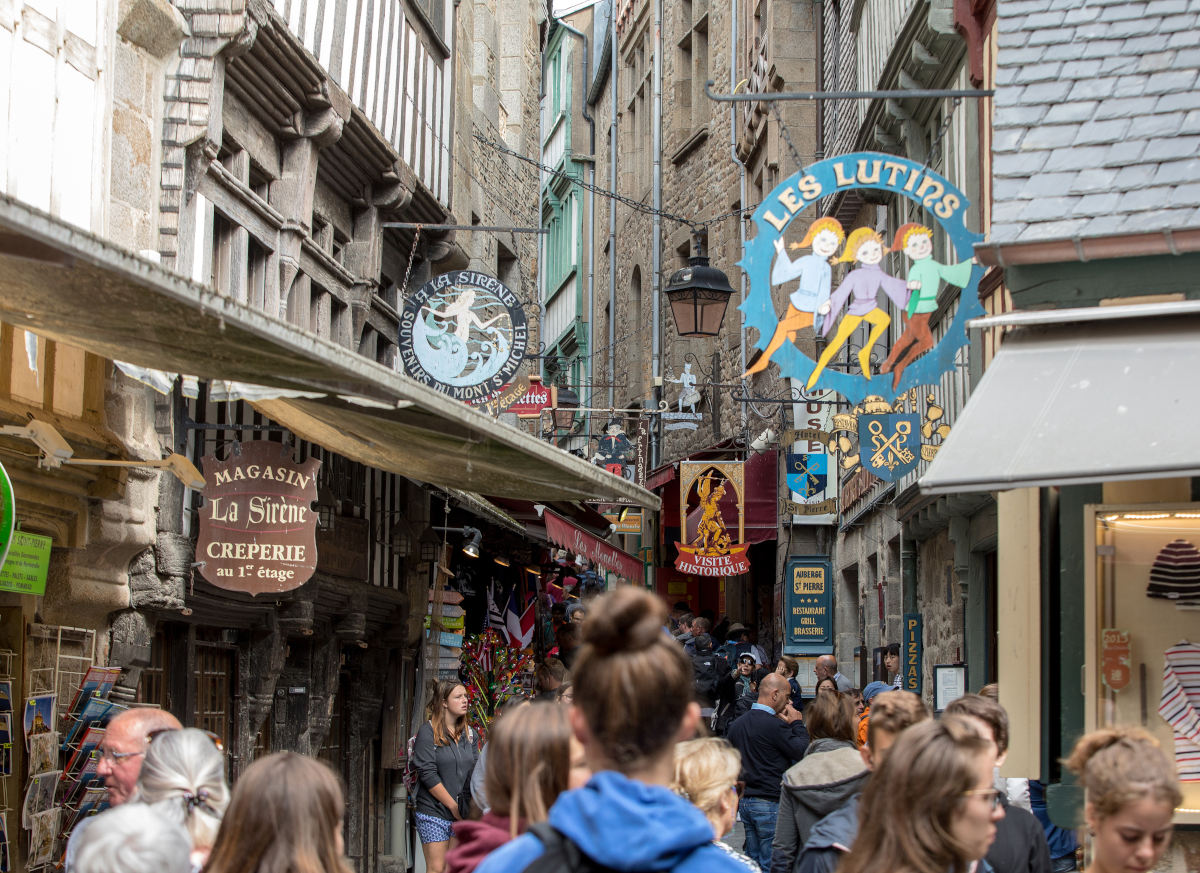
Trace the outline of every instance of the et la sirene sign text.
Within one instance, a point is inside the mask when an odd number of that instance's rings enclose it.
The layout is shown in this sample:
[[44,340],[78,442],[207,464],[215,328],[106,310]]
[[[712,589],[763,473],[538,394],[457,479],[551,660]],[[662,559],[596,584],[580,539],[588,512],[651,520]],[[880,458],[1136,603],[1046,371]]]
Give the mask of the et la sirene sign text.
[[236,445],[230,456],[223,461],[210,454],[202,459],[206,481],[204,505],[201,509],[196,558],[205,579],[219,588],[253,594],[279,593],[296,588],[308,580],[317,566],[316,515],[312,507],[317,498],[316,477],[321,462],[313,457],[298,465],[282,443],[265,440]]

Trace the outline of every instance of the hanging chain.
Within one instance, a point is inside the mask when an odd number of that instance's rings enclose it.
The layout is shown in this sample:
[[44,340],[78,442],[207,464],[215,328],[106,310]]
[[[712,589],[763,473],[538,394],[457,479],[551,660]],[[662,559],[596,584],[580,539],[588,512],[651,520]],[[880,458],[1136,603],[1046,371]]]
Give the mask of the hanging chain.
[[770,106],[788,149],[796,165],[798,173],[803,172],[804,164],[798,151],[790,135],[789,129],[783,120],[777,101],[771,101]]
[[923,169],[927,169],[939,159],[940,155],[941,144],[949,128],[956,110],[962,102],[962,97],[954,97],[950,110],[946,115],[936,135],[931,144],[929,154]]
[[405,274],[399,296],[399,304],[402,306],[406,300],[407,294],[407,290],[415,257],[419,239],[423,225],[418,224],[414,234]]

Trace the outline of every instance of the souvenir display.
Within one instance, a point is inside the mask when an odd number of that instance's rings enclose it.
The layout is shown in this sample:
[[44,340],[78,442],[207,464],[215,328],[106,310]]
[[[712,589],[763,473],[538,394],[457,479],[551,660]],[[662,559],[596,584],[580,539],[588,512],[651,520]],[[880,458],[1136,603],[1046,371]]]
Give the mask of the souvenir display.
[[52,694],[41,694],[27,698],[25,706],[23,723],[27,749],[28,751],[30,738],[36,735],[51,733],[54,729],[54,718],[56,695]]
[[1184,539],[1177,539],[1163,547],[1156,557],[1150,571],[1146,596],[1168,600],[1179,606],[1200,607],[1200,551],[1191,543]]

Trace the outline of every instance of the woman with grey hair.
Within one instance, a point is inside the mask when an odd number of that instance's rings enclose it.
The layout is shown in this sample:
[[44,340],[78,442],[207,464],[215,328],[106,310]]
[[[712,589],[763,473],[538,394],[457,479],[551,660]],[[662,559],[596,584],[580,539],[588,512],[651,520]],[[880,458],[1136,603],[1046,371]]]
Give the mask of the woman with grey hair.
[[158,811],[143,803],[131,802],[110,810],[99,816],[81,837],[74,869],[78,873],[188,873],[192,868],[190,857],[191,841],[182,825],[165,817]]
[[222,817],[229,802],[230,792],[225,776],[225,760],[218,740],[207,732],[192,727],[179,730],[168,730],[150,735],[134,799],[150,804],[159,813],[184,827],[192,841],[192,863],[197,868],[202,867],[215,841]]

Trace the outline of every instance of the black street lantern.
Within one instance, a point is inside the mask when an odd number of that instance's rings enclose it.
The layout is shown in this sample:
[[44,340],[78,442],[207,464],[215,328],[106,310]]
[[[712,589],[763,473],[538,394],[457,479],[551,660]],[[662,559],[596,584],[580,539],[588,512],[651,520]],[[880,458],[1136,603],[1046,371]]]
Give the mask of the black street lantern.
[[698,235],[695,240],[695,253],[689,260],[689,266],[676,271],[669,278],[664,291],[669,300],[679,336],[683,337],[718,336],[730,296],[735,292],[725,274],[709,264],[709,258],[703,254],[701,242]]
[[581,403],[578,394],[570,388],[565,386],[557,386],[555,405],[553,415],[556,428],[569,429],[573,426],[576,411]]

